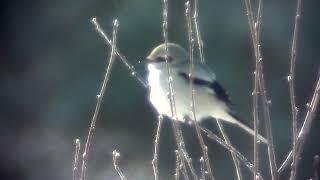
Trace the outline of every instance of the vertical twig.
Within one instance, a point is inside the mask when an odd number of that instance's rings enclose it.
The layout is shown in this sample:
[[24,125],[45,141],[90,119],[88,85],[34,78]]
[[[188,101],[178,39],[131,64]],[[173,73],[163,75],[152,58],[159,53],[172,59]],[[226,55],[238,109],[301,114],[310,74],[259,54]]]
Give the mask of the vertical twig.
[[[254,80],[254,85],[252,95],[252,102],[254,129],[254,167],[253,179],[255,180],[257,176],[256,177],[258,170],[259,172],[259,152],[258,141],[259,127],[258,102],[258,96],[259,92],[258,85],[259,74],[260,72],[258,66],[259,62],[258,51],[256,44],[254,44],[258,42],[258,34],[260,33],[254,33],[257,26],[253,26],[253,24],[257,25],[261,23],[254,23],[251,7],[251,3],[250,0],[246,1],[245,2],[246,6],[249,25],[251,33],[251,37],[253,42],[254,53],[255,57]],[[257,15],[257,22],[260,22],[260,15]],[[259,7],[261,7],[261,1],[259,1]],[[260,11],[257,12],[261,15]]]
[[[313,93],[312,99],[311,99],[310,103],[307,103],[307,110],[306,114],[304,118],[303,124],[300,130],[297,138],[296,147],[296,155],[298,158],[303,149],[303,146],[305,142],[307,134],[310,132],[311,125],[314,118],[316,114],[316,108],[318,107],[320,98],[320,76],[319,74],[315,89]],[[293,151],[291,150],[286,157],[286,158],[278,170],[279,173],[282,173],[283,171],[291,161],[293,156],[292,157]]]
[[154,179],[157,180],[158,180],[158,163],[159,151],[158,153],[159,145],[160,136],[162,121],[163,121],[163,117],[164,116],[160,115],[158,117],[158,123],[155,137],[154,144],[154,154],[152,162],[153,169],[154,175]]
[[292,150],[293,158],[291,171],[290,176],[290,180],[295,180],[296,176],[297,167],[298,163],[298,159],[296,155],[296,151],[297,131],[297,118],[298,108],[296,107],[295,92],[294,86],[295,84],[295,71],[296,53],[297,39],[299,27],[299,22],[301,10],[301,0],[297,0],[297,4],[296,13],[294,24],[294,30],[292,40],[291,54],[290,63],[290,72],[287,79],[289,84],[289,91],[291,107],[292,127],[292,136],[293,134],[292,143]]
[[[111,71],[112,67],[116,54],[115,50],[116,44],[116,40],[118,27],[119,25],[117,20],[114,20],[113,27],[113,33],[112,46],[111,53],[108,66],[106,70],[105,76],[99,93],[96,98],[97,98],[97,100],[95,110],[92,118],[91,123],[88,134],[84,150],[82,157],[83,158],[82,165],[80,180],[85,180],[86,175],[87,161],[90,147],[91,139],[92,139],[95,128],[95,126],[100,109],[102,101],[106,88],[107,84],[108,84]],[[96,23],[96,18],[93,18],[91,22]]]
[[194,43],[191,18],[190,5],[189,1],[188,0],[185,4],[185,13],[187,22],[188,32],[189,52],[189,58],[190,62],[189,67],[189,71],[190,87],[190,96],[191,104],[190,102],[192,116],[194,121],[196,132],[200,145],[206,166],[206,169],[208,173],[208,175],[210,179],[214,179],[208,155],[208,151],[207,147],[204,142],[198,122],[197,122],[195,106],[195,92],[192,79],[193,79],[193,67],[194,69],[193,54]]
[[[200,57],[200,61],[201,63],[205,63],[205,61],[203,49],[203,42],[199,26],[198,13],[198,0],[195,0],[194,8],[194,12],[193,21],[196,33],[196,35],[198,47]],[[241,180],[242,178],[240,166],[239,162],[234,153],[231,153],[234,164],[235,165],[236,173],[238,180]],[[219,120],[217,120],[217,121],[220,131],[222,134],[226,142],[226,143],[231,144],[231,143],[228,137],[224,131],[223,128],[223,126]],[[204,161],[203,157],[202,156],[202,161]],[[200,160],[201,162],[201,159]]]
[[[207,135],[207,137],[213,140],[219,144],[223,147],[227,149],[229,152],[234,153],[239,160],[253,173],[254,171],[253,165],[252,163],[248,161],[248,159],[244,156],[235,148],[232,145],[228,144],[216,135],[209,130],[204,127],[200,126],[201,130]],[[260,173],[258,171],[257,174],[258,179],[263,180],[263,179]]]
[[113,165],[119,176],[120,176],[121,180],[126,180],[126,178],[123,173],[118,164],[119,164],[120,153],[116,150],[113,150],[112,155],[113,153]]
[[[270,104],[267,98],[265,87],[265,84],[263,75],[262,58],[260,48],[260,42],[259,38],[260,26],[262,7],[262,1],[260,0],[259,3],[257,16],[257,20],[255,23],[255,21],[252,14],[251,1],[249,0],[245,0],[246,7],[247,11],[248,21],[250,29],[252,42],[254,50],[255,58],[256,69],[255,72],[258,78],[258,85],[262,102],[262,106],[265,125],[267,135],[268,143],[268,151],[270,171],[271,176],[273,180],[277,180],[278,179],[276,162],[275,159],[275,154],[274,150],[272,133],[270,115],[269,104]],[[255,138],[257,135],[257,128],[256,126],[255,129]],[[257,122],[255,122],[255,125],[257,126]],[[257,159],[257,152],[255,156]],[[257,144],[256,140],[254,143]]]
[[179,156],[182,157],[182,175],[183,173],[185,179],[188,180],[188,175],[186,167],[184,159],[185,160],[186,160],[192,175],[194,179],[198,179],[193,166],[192,163],[191,159],[188,155],[186,151],[181,131],[180,130],[176,121],[178,119],[176,110],[174,93],[172,85],[173,85],[173,80],[171,74],[171,70],[168,61],[168,0],[163,0],[163,18],[162,29],[163,37],[165,45],[165,55],[166,67],[168,79],[167,78],[168,84],[168,90],[170,105],[172,121],[173,130],[174,132],[177,145],[178,146]]
[[200,172],[201,176],[200,174],[200,180],[205,180],[206,179],[205,176],[206,178],[205,173],[206,175],[205,170],[205,164],[204,159],[201,155],[199,162],[200,160],[200,170],[201,174]]
[[194,8],[194,12],[193,21],[196,33],[198,48],[200,57],[200,61],[201,63],[205,63],[205,60],[203,50],[203,43],[200,30],[199,26],[198,13],[198,0],[195,0]]
[[73,172],[73,180],[78,180],[79,173],[78,169],[79,161],[78,163],[79,159],[79,156],[80,152],[81,144],[79,139],[75,139],[75,153],[74,157]]
[[176,159],[175,166],[175,172],[174,176],[175,180],[179,180],[180,178],[181,161],[181,159],[179,155],[179,151],[177,150],[175,150],[175,155]]

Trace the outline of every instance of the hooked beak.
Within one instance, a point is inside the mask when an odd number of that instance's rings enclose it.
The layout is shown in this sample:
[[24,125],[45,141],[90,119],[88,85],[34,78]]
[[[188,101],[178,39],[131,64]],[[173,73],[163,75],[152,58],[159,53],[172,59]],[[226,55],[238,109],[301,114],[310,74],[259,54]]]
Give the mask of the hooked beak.
[[143,59],[143,62],[146,64],[148,64],[152,62],[152,59],[149,57],[145,57],[147,58]]

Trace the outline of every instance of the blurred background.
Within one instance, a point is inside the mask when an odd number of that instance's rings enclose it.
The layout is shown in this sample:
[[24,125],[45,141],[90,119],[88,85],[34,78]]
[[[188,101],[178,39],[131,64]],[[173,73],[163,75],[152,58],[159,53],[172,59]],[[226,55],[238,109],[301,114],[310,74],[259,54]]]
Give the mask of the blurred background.
[[[107,34],[111,34],[113,19],[118,18],[120,25],[118,36],[118,48],[135,66],[138,72],[145,76],[145,65],[139,62],[148,54],[151,49],[162,42],[161,27],[161,12],[162,4],[160,0],[67,0],[58,0],[54,1],[42,0],[21,1],[14,0],[1,3],[1,32],[0,51],[1,55],[0,76],[0,179],[53,180],[72,179],[72,167],[74,152],[74,139],[78,138],[84,142],[96,102],[96,95],[100,87],[110,50],[99,36],[90,22],[90,18],[96,17]],[[129,180],[153,179],[151,162],[157,115],[148,100],[148,92],[134,79],[119,60],[112,71],[110,83],[103,101],[102,109],[97,125],[88,162],[88,179],[94,180],[111,179],[119,179],[112,165],[112,150],[117,149],[121,154],[120,164]],[[239,115],[251,124],[251,97],[253,64],[251,44],[244,2],[239,0],[220,1],[214,0],[201,0],[199,4],[199,21],[204,44],[204,50],[207,64],[214,70],[219,81],[228,91],[237,109]],[[267,92],[271,102],[271,115],[277,162],[278,165],[283,161],[291,146],[291,128],[288,91],[286,79],[289,69],[290,50],[296,4],[293,0],[271,1],[264,1],[262,27],[262,49]],[[296,69],[296,91],[300,126],[306,109],[305,105],[312,95],[320,65],[319,42],[320,22],[320,2],[316,0],[303,1],[302,14],[299,33]],[[318,112],[301,157],[298,175],[298,179],[312,178],[314,173],[312,162],[313,156],[320,153],[320,117]],[[169,120],[165,119],[162,130],[160,146],[160,179],[173,179],[175,146]],[[169,40],[187,47],[187,34],[184,13],[184,1],[169,1]],[[222,147],[208,140],[209,152],[216,179],[233,179],[235,175],[234,168],[229,154]],[[253,146],[251,137],[241,130],[226,124],[232,142],[241,152],[251,160]],[[194,129],[188,125],[182,125],[188,149],[198,170],[200,153],[198,143],[195,138]],[[261,172],[268,178],[266,146],[261,145]],[[207,127],[218,133],[215,122],[205,122]],[[248,177],[249,173],[243,165],[244,176]],[[287,170],[280,179],[287,179]],[[260,131],[265,134],[262,126]]]

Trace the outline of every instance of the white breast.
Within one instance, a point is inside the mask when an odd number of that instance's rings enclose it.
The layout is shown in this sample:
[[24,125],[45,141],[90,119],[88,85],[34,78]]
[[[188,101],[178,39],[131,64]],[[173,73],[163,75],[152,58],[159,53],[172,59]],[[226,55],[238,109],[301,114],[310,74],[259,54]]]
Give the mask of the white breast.
[[155,107],[159,114],[166,115],[170,117],[171,117],[171,115],[170,104],[166,94],[167,94],[165,87],[163,87],[162,88],[160,79],[161,73],[161,71],[159,70],[151,64],[149,64],[148,67],[149,72],[148,77],[148,81],[150,88],[150,101],[154,107]]

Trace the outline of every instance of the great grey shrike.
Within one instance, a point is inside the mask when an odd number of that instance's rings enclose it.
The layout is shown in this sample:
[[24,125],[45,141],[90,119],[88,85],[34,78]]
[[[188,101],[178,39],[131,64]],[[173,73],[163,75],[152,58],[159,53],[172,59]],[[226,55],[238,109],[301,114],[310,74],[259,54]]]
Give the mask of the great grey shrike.
[[[170,75],[172,79],[172,88],[174,95],[176,114],[176,120],[182,121],[186,118],[193,119],[192,111],[190,106],[191,102],[190,82],[193,82],[195,106],[195,113],[197,121],[200,121],[206,118],[211,117],[236,125],[250,134],[254,136],[254,131],[240,120],[233,109],[232,104],[225,90],[216,80],[216,76],[208,66],[198,61],[194,61],[194,66],[192,72],[192,77],[189,77],[189,66],[190,64],[188,54],[182,47],[174,43],[167,43],[167,55],[168,65],[171,71]],[[173,120],[170,104],[168,84],[168,76],[165,55],[165,44],[161,44],[153,49],[147,57],[148,79],[148,83],[150,87],[150,101],[159,114],[167,116]],[[260,135],[258,135],[259,140],[265,143],[268,143],[266,139]]]

